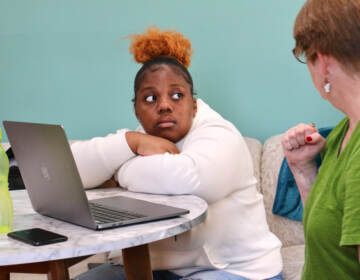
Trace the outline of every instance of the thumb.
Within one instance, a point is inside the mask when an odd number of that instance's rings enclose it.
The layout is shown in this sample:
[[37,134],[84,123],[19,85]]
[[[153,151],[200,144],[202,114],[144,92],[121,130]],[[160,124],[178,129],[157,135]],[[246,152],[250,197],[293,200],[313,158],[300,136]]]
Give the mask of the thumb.
[[311,144],[317,144],[322,142],[326,140],[317,132],[316,132],[314,133],[313,133],[305,137],[305,142]]

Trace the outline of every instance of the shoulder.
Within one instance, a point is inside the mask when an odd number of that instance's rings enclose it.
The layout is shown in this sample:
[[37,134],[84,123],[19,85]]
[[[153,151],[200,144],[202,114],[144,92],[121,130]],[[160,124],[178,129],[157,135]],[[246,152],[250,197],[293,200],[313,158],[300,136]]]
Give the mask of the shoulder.
[[213,149],[222,149],[234,151],[244,144],[245,145],[245,141],[239,131],[232,123],[225,119],[202,100],[198,98],[197,102],[198,106],[198,110],[190,130],[183,140],[181,140],[180,147],[193,149],[196,147],[202,149],[211,147]]
[[192,127],[190,132],[199,128],[208,127],[212,127],[220,129],[225,129],[237,134],[239,132],[235,126],[229,121],[225,119],[217,112],[213,109],[201,99],[197,99],[197,103],[198,109],[195,117],[193,123]]
[[[341,141],[344,136],[349,124],[349,118],[345,118],[339,122],[331,131],[327,136],[326,139],[326,144],[322,152],[322,158],[323,156],[324,158],[328,151],[332,151],[334,148],[335,150],[338,145],[339,141]],[[320,133],[320,128],[319,131]]]
[[347,130],[349,123],[349,119],[346,117],[337,124],[328,135],[326,138],[327,138],[327,142],[331,143],[337,141],[339,136],[344,133],[344,130]]
[[349,146],[348,148],[350,155],[350,160],[352,165],[358,165],[356,166],[360,167],[360,122],[359,122],[356,127],[352,134],[350,139],[347,145]]

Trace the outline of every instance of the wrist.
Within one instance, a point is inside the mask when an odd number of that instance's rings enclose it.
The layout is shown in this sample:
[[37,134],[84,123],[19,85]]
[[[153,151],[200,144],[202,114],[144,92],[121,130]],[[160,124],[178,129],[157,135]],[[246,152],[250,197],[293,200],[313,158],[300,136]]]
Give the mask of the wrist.
[[317,167],[316,166],[314,159],[309,161],[303,161],[299,162],[299,161],[294,162],[288,161],[289,167],[290,165],[291,170],[300,170],[304,171],[308,170],[312,170]]
[[139,154],[137,153],[138,147],[138,141],[140,132],[132,131],[128,131],[125,133],[125,137],[128,145],[134,154]]
[[293,164],[294,165],[289,164],[289,166],[297,182],[299,181],[303,182],[301,184],[309,185],[307,186],[310,187],[314,181],[316,177],[318,172],[317,167],[314,161],[309,162]]

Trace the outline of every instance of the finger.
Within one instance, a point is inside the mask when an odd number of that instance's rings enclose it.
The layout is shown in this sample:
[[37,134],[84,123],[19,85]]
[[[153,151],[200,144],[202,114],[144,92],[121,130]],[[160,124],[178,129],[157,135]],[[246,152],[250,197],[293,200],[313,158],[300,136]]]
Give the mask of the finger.
[[175,154],[179,154],[180,152],[176,146],[172,149],[172,153]]
[[283,137],[282,139],[283,149],[291,150],[294,149],[299,148],[300,146],[305,144],[304,136],[306,127],[306,125],[302,123],[299,124],[291,128],[287,131],[285,132]]
[[299,135],[298,141],[300,142],[298,143],[302,142],[301,137],[309,135],[315,132],[317,132],[317,129],[314,123],[308,124],[300,123],[293,129],[295,129],[297,134],[301,134],[302,134],[301,136]]
[[314,133],[313,133],[307,136],[306,137],[305,139],[306,143],[313,144],[317,144],[322,142],[326,140],[317,132],[316,132]]
[[292,138],[289,140],[289,144],[287,145],[291,148],[289,148],[290,150],[299,148],[300,146],[296,139],[297,138]]
[[299,148],[300,145],[297,140],[297,134],[296,129],[293,129],[293,130],[289,132],[289,143],[292,149],[296,149]]
[[312,122],[308,125],[311,125],[317,132],[318,130],[315,123],[313,122]]
[[298,127],[295,130],[295,134],[296,140],[300,147],[301,146],[305,144],[305,129],[306,129],[304,125],[302,125]]
[[307,125],[309,124],[305,124],[304,131],[305,129],[305,136],[311,135],[312,134],[318,132],[318,129],[312,125],[311,124]]
[[177,147],[175,145],[171,144],[172,145],[167,145],[166,151],[171,154],[175,154],[179,153],[179,151]]

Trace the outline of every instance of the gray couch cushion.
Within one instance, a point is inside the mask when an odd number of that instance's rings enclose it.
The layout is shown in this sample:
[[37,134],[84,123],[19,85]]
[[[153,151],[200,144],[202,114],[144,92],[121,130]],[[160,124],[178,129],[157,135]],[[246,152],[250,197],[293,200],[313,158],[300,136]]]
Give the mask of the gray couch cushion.
[[293,246],[290,246],[282,248],[281,251],[283,259],[284,265],[283,273],[284,279],[289,280],[300,280],[301,278],[301,273],[304,262],[304,250],[305,246],[303,245],[297,245]]

